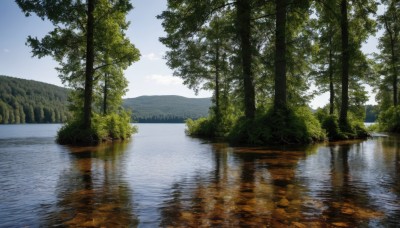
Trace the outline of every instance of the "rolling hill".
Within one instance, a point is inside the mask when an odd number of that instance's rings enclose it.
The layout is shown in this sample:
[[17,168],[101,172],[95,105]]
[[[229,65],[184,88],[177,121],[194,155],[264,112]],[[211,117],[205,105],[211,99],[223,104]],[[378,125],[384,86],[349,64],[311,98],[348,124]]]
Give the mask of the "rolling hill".
[[[57,123],[64,122],[68,115],[67,105],[68,89],[41,82],[0,75],[0,124],[39,123]],[[160,123],[181,123],[188,118],[196,119],[203,116],[207,116],[211,102],[210,98],[187,98],[179,96],[140,96],[142,97],[124,99],[123,107],[133,111],[132,118],[135,122]]]
[[188,98],[180,96],[170,95],[166,95],[162,96],[143,96],[135,98],[124,99],[123,105],[125,108],[133,111],[133,120],[142,123],[158,123],[162,122],[169,123],[180,123],[189,118],[196,119],[200,117],[207,116],[211,102],[211,98]]

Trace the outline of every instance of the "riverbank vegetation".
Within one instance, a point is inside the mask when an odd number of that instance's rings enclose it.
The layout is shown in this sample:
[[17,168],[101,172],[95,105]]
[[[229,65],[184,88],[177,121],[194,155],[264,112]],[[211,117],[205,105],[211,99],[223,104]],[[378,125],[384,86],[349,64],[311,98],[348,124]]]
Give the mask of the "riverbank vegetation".
[[71,117],[63,128],[58,132],[58,142],[65,144],[90,144],[109,139],[124,139],[130,136],[133,130],[130,124],[130,117],[121,109],[122,97],[126,92],[128,83],[123,73],[126,68],[139,59],[140,53],[124,34],[130,24],[126,20],[126,15],[133,7],[128,0],[109,1],[105,0],[71,1],[39,1],[17,0],[16,2],[26,15],[35,14],[44,20],[50,20],[56,28],[40,40],[36,38],[29,36],[26,43],[32,48],[33,55],[40,58],[46,56],[52,56],[60,65],[58,69],[61,80],[72,90],[69,96]]
[[[170,49],[166,54],[167,63],[174,71],[174,75],[182,78],[187,86],[195,90],[205,89],[214,91],[213,108],[209,118],[195,121],[187,120],[188,134],[200,136],[224,136],[234,142],[249,144],[287,144],[295,143],[300,144],[323,140],[327,137],[331,140],[355,138],[365,138],[368,134],[362,124],[365,117],[365,103],[368,99],[365,84],[376,83],[376,75],[371,61],[361,50],[362,43],[372,34],[376,33],[376,22],[373,17],[377,10],[377,2],[370,0],[354,3],[345,0],[323,1],[293,1],[279,0],[266,2],[255,0],[242,0],[232,1],[214,0],[201,3],[191,0],[168,1],[168,9],[159,15],[167,35],[159,40]],[[329,92],[330,101],[326,108],[318,111],[318,115],[314,115],[307,106],[314,95]],[[224,105],[231,107],[231,112],[224,111]],[[227,119],[232,120],[228,126],[222,123]],[[317,91],[310,90],[312,83]]]

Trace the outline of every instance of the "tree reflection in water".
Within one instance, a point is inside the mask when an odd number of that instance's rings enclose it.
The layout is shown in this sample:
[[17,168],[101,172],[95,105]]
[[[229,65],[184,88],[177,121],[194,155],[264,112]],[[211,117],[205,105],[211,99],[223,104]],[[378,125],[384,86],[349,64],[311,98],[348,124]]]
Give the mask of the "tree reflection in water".
[[229,148],[223,144],[214,144],[215,168],[208,176],[196,176],[194,181],[183,180],[174,184],[169,200],[164,201],[161,211],[161,227],[172,226],[188,227],[211,226],[235,227],[252,226],[284,226],[296,224],[301,224],[297,222],[301,217],[301,204],[300,197],[303,187],[295,182],[296,168],[299,161],[305,158],[306,154],[305,150],[288,150],[244,148]]
[[[392,225],[398,214],[390,215],[387,209],[377,207],[379,201],[371,196],[375,191],[373,182],[369,178],[375,178],[373,171],[365,172],[370,169],[367,165],[371,148],[362,148],[369,145],[365,142],[351,142],[347,144],[316,145],[308,148],[265,149],[259,148],[230,148],[223,144],[213,144],[214,162],[214,170],[207,175],[198,175],[192,178],[186,178],[173,184],[173,188],[168,199],[164,201],[161,209],[161,219],[160,226],[199,227],[217,226],[222,227],[257,227],[261,226],[276,227],[368,227]],[[310,172],[320,172],[314,180]],[[316,168],[321,166],[325,166],[323,171]],[[399,164],[395,164],[395,170],[398,171]],[[377,164],[384,168],[387,164]],[[391,186],[399,186],[395,182]],[[318,157],[314,162],[312,157]],[[399,156],[396,151],[397,161]]]
[[95,147],[77,147],[69,148],[71,165],[60,177],[57,187],[57,193],[58,197],[56,207],[44,218],[45,226],[101,227],[108,227],[135,226],[139,222],[137,217],[134,215],[132,193],[122,176],[124,165],[120,160],[127,148],[127,142],[118,142],[105,144]]

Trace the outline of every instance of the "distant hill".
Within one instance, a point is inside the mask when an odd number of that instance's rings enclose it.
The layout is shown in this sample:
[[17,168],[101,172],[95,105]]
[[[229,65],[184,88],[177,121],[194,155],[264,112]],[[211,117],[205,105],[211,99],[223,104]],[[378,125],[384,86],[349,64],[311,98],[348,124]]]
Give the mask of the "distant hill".
[[[68,115],[67,105],[68,89],[46,83],[0,75],[0,124],[29,123],[60,123],[65,121]],[[196,119],[202,116],[207,116],[211,102],[210,98],[187,98],[179,96],[140,96],[142,97],[124,99],[123,106],[128,109],[133,110],[133,120],[136,122],[152,122],[181,123],[188,118]]]
[[0,124],[39,123],[57,123],[65,121],[68,115],[67,106],[67,98],[68,90],[64,88],[41,82],[10,77],[0,75]]
[[135,98],[124,99],[124,107],[133,111],[133,120],[142,123],[158,123],[162,122],[171,123],[181,123],[188,118],[196,119],[200,117],[207,116],[211,102],[211,98],[188,98],[180,96],[168,95],[163,96],[143,96]]

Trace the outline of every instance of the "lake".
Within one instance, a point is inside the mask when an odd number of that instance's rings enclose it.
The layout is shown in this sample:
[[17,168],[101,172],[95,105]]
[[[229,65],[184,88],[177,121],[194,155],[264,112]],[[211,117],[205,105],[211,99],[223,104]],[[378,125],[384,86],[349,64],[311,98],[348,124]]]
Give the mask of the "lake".
[[185,136],[183,124],[138,124],[139,132],[130,141],[106,144],[96,147],[72,147],[56,145],[54,136],[61,125],[0,125],[0,227],[46,227],[50,226],[107,227],[207,227],[211,226],[226,227],[252,226],[283,227],[397,227],[400,220],[400,136],[370,138],[369,140],[319,144],[306,147],[286,147],[266,148],[230,147],[223,143],[214,143]]

